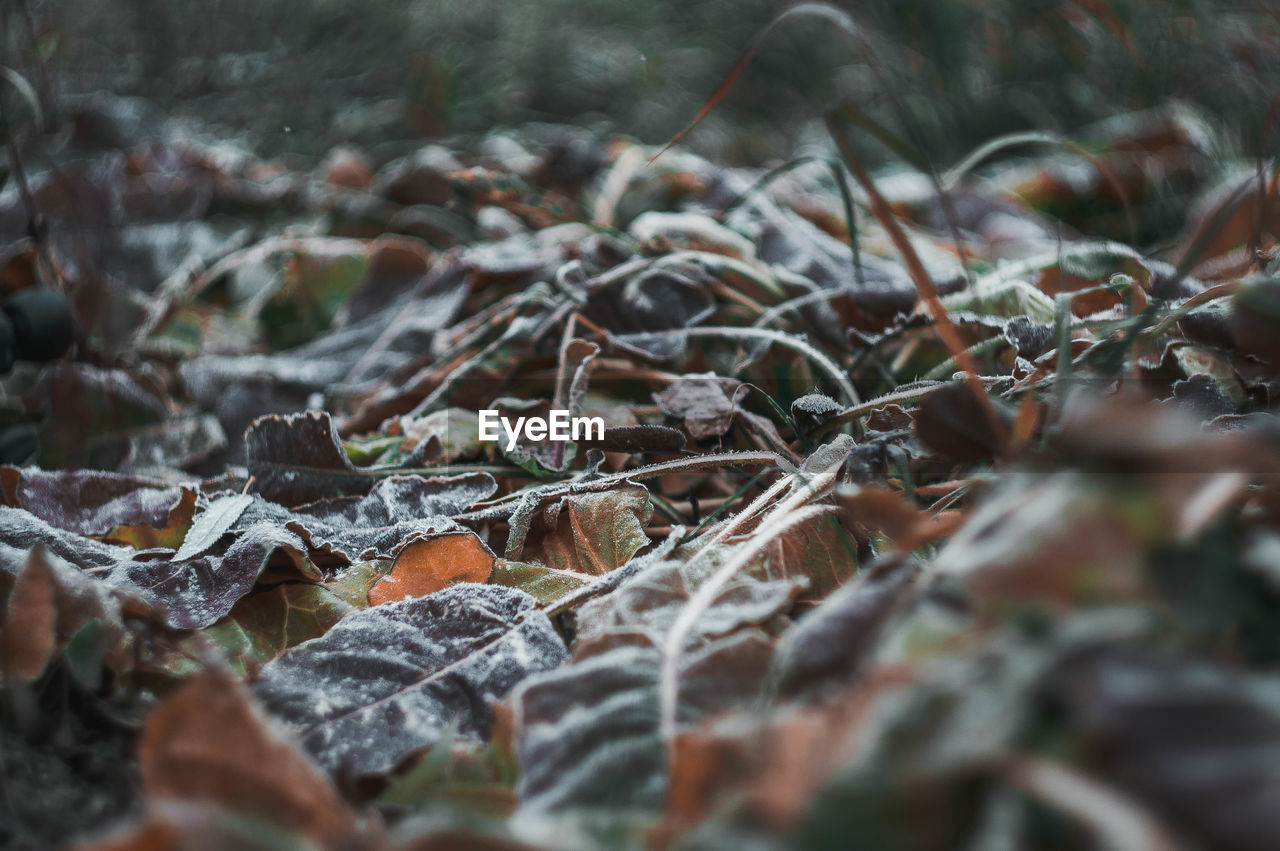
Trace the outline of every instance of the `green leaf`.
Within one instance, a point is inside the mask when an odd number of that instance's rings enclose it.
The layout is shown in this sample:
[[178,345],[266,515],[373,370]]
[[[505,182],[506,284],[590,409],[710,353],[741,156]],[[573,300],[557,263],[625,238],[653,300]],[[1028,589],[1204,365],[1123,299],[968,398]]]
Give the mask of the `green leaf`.
[[395,453],[404,441],[404,436],[384,436],[377,435],[370,437],[355,438],[342,443],[348,458],[357,466],[368,466],[378,462],[388,453]]
[[[295,251],[282,252],[283,264],[282,285],[257,315],[265,339],[277,350],[289,348],[304,343],[328,329],[339,308],[363,277],[369,261],[368,250],[362,242],[353,241],[351,248],[344,245],[333,251],[306,250],[302,245]],[[334,240],[325,243],[326,250]]]
[[72,677],[86,690],[95,691],[101,686],[103,662],[106,650],[106,637],[102,621],[95,617],[88,620],[77,629],[68,642],[65,651],[65,658]]
[[247,676],[291,647],[324,634],[354,607],[325,586],[301,584],[285,584],[240,599],[228,615],[203,631],[204,635],[225,651],[232,669],[241,676]]
[[391,570],[393,561],[389,559],[382,559],[354,564],[324,585],[334,595],[348,605],[358,609],[363,609],[369,606],[368,594],[372,587]]
[[539,565],[500,559],[495,562],[489,583],[520,589],[544,603],[553,603],[570,593],[589,584],[592,577],[574,572],[559,570]]

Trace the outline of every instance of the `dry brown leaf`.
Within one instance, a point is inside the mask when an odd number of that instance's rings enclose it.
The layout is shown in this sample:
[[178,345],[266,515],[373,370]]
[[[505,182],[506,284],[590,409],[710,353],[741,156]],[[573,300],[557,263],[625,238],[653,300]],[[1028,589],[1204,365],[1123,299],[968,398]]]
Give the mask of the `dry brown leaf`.
[[809,581],[809,586],[804,599],[815,600],[824,598],[853,575],[858,570],[857,545],[855,535],[843,526],[836,517],[821,516],[779,536],[768,549],[768,569],[770,577],[796,578],[805,576]]
[[[536,522],[537,526],[522,550],[524,559],[541,561],[553,569],[591,575],[602,575],[617,569],[650,542],[644,531],[652,512],[648,490],[642,485],[629,483],[606,491],[569,495],[543,509]],[[538,535],[545,530],[545,536],[538,540]]]
[[[106,663],[115,668],[126,668],[132,660],[132,639],[124,624],[124,606],[118,593],[38,547],[33,549],[15,583],[6,606],[3,632],[0,636],[0,657],[7,682],[29,682],[39,676],[68,640],[89,621],[96,619],[102,624]],[[146,605],[133,600],[128,611],[139,614],[146,612]]]
[[705,817],[716,802],[728,799],[727,792],[738,791],[747,809],[773,829],[783,829],[801,817],[817,789],[848,759],[872,707],[881,696],[911,683],[914,673],[905,667],[873,669],[845,696],[824,706],[803,708],[780,715],[764,725],[744,716],[733,716],[676,737],[667,800],[667,827],[693,823]]
[[396,556],[390,573],[373,586],[369,593],[369,603],[374,606],[407,598],[425,596],[460,582],[487,583],[496,557],[475,534],[470,532],[458,532],[435,537],[412,540],[403,546]]
[[355,818],[327,778],[258,710],[244,686],[225,672],[211,671],[195,676],[151,712],[140,735],[139,766],[145,794],[149,801],[177,800],[185,803],[210,804],[241,814],[258,817],[309,838],[324,847],[334,847],[355,831]]
[[851,493],[842,492],[837,495],[838,502],[847,519],[870,530],[878,531],[885,535],[899,552],[910,552],[927,543],[952,534],[965,518],[965,511],[943,511],[935,515],[911,505],[902,494],[881,485],[866,485]]
[[43,559],[30,560],[16,581],[6,609],[3,634],[0,634],[0,656],[5,666],[5,683],[27,682],[36,678],[43,670],[53,653],[58,618],[56,600],[55,581]]
[[[930,392],[923,400],[914,418],[916,435],[929,451],[953,463],[968,463],[987,460],[997,456],[1005,444],[1013,419],[1004,408],[989,402],[985,405],[980,404],[967,385],[961,381],[954,381]],[[993,415],[998,422],[998,428],[991,420]]]

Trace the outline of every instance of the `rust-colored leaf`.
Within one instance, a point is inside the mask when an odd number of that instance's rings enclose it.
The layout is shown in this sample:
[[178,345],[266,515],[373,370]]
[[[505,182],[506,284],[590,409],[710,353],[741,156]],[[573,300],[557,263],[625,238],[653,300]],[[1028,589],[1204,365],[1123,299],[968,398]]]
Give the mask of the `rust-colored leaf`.
[[470,532],[459,532],[409,541],[397,554],[390,573],[375,584],[369,592],[369,603],[374,606],[411,597],[425,596],[460,582],[487,583],[493,565],[495,556],[475,534]]
[[29,553],[24,567],[17,577],[6,605],[0,643],[0,662],[7,682],[30,682],[39,676],[78,630],[95,619],[101,624],[104,652],[103,661],[117,670],[129,667],[133,660],[133,640],[124,622],[127,609],[131,616],[146,613],[149,607],[124,591],[110,588],[38,546]]
[[29,563],[15,582],[9,598],[4,621],[4,630],[0,638],[0,658],[4,663],[5,683],[31,681],[40,674],[53,654],[58,623],[55,581],[47,564],[42,558]]
[[629,485],[601,492],[571,495],[545,508],[540,516],[541,529],[548,530],[539,542],[524,547],[525,558],[537,558],[555,570],[595,575],[609,573],[623,564],[649,542],[644,530],[652,511],[647,489],[639,485]]
[[330,782],[259,710],[244,687],[227,674],[213,671],[194,677],[151,712],[142,731],[138,765],[148,800],[176,799],[184,802],[209,804],[262,819],[330,847],[355,830],[355,819]]

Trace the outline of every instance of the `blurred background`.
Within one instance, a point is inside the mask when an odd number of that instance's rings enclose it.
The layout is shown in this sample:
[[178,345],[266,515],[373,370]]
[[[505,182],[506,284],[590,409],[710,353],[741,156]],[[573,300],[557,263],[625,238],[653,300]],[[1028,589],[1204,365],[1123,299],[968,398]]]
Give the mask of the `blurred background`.
[[[790,4],[784,0],[535,0],[200,0],[11,0],[4,15],[6,62],[47,93],[61,98],[98,91],[144,99],[167,113],[199,119],[223,135],[245,138],[261,155],[318,157],[337,143],[355,142],[380,161],[404,152],[425,138],[470,134],[533,122],[571,123],[659,144],[685,125],[762,26]],[[1266,146],[1261,133],[1278,88],[1280,16],[1269,2],[1088,0],[870,0],[840,3],[864,28],[915,127],[902,129],[930,157],[945,165],[994,135],[1029,128],[1073,132],[1094,121],[1176,99],[1197,107],[1247,156]],[[852,41],[822,19],[796,17],[774,32],[739,85],[688,142],[696,151],[734,164],[759,163],[821,141],[822,108],[847,97],[871,113],[892,114],[888,94]],[[138,120],[147,119],[147,105],[136,104]]]

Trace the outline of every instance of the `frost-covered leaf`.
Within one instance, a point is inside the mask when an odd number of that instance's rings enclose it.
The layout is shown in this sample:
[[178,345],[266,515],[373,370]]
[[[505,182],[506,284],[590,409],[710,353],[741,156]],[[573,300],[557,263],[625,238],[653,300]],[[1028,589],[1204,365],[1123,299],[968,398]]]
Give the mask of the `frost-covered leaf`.
[[238,520],[232,530],[238,535],[255,525],[265,524],[281,528],[297,536],[305,544],[308,557],[316,563],[329,567],[344,567],[358,562],[392,558],[404,542],[415,537],[429,537],[465,531],[462,527],[446,517],[429,515],[416,519],[388,519],[384,522],[366,518],[369,525],[356,524],[345,515],[354,513],[349,505],[340,505],[340,511],[329,506],[316,510],[323,519],[297,511],[293,511],[255,496],[255,501]]
[[583,311],[585,316],[593,322],[619,335],[618,344],[659,359],[670,359],[683,351],[684,343],[681,337],[646,337],[645,332],[682,329],[701,323],[711,316],[715,309],[715,301],[704,285],[704,273],[695,267],[670,265],[641,271],[626,279],[608,283],[592,290]]
[[533,564],[497,559],[494,564],[490,583],[519,589],[535,597],[542,603],[553,603],[568,594],[588,585],[594,577]]
[[212,501],[195,519],[173,558],[178,561],[189,559],[201,554],[214,546],[222,535],[229,531],[243,513],[253,502],[253,497],[245,494],[222,497]]
[[193,522],[198,500],[196,491],[188,488],[183,488],[180,500],[169,512],[166,522],[159,528],[142,524],[119,524],[102,536],[102,540],[107,543],[128,545],[140,550],[156,548],[177,549],[181,546],[185,537]]
[[[527,552],[536,553],[542,541],[560,533],[557,542],[553,542],[554,557],[559,556],[570,564],[579,546],[589,548],[594,545],[605,548],[599,553],[582,552],[588,566],[597,564],[620,549],[624,550],[633,542],[629,555],[646,542],[641,515],[646,521],[651,511],[648,505],[648,491],[642,486],[627,484],[622,486],[620,494],[602,499],[581,500],[580,497],[599,497],[599,493],[541,498],[535,493],[522,500],[512,515],[506,557],[515,560]],[[631,515],[610,513],[616,508],[630,509]]]
[[0,505],[0,569],[11,575],[19,573],[26,563],[28,550],[37,545],[43,545],[50,553],[82,569],[107,569],[134,556],[136,552],[131,548],[107,544],[57,528],[24,510]]
[[520,548],[508,547],[508,558],[538,559],[553,569],[581,574],[602,575],[619,567],[650,542],[643,529],[652,512],[647,489],[641,485],[627,484],[605,491],[568,495],[541,508]]
[[351,524],[370,526],[465,510],[471,504],[492,494],[497,485],[487,472],[428,478],[412,475],[388,475],[388,471],[376,475],[367,468],[357,468],[349,459],[328,413],[309,412],[285,417],[274,416],[258,419],[245,435],[249,474],[254,477],[253,490],[272,502],[299,509],[303,513],[337,523],[336,514]]
[[166,526],[170,513],[184,496],[181,487],[149,479],[103,471],[48,471],[33,467],[22,469],[6,466],[0,468],[0,493],[5,505],[26,510],[53,526],[84,535],[104,535],[119,525],[136,524],[159,528]]
[[363,609],[369,607],[369,592],[374,585],[390,571],[391,563],[390,559],[380,559],[360,562],[352,565],[326,581],[325,585],[335,596],[354,608]]
[[[584,604],[578,614],[574,654],[577,659],[621,645],[641,644],[659,647],[699,582],[705,577],[703,569],[691,568],[675,560],[659,560],[648,564],[613,592]],[[731,634],[746,627],[771,628],[791,606],[803,587],[804,581],[792,580],[761,581],[742,575],[728,582],[698,622],[688,642],[690,646]]]
[[249,474],[254,478],[254,490],[269,500],[288,506],[295,506],[330,497],[368,493],[376,480],[368,471],[356,468],[345,453],[329,414],[308,412],[289,416],[269,416],[257,419],[245,434],[246,457]]
[[686,375],[661,392],[654,394],[654,398],[663,413],[680,421],[696,441],[725,435],[731,426],[736,406],[730,397],[735,383],[709,373],[704,375]]
[[293,648],[265,667],[254,691],[271,712],[291,725],[303,746],[331,773],[353,778],[388,774],[410,756],[435,744],[450,727],[460,736],[483,741],[490,729],[490,706],[529,674],[554,668],[565,659],[565,649],[546,616],[534,609],[537,600],[522,592],[496,586],[460,584],[428,596],[387,604],[347,615],[324,636]]
[[222,555],[208,555],[184,561],[161,556],[150,560],[121,560],[102,578],[111,586],[135,590],[141,597],[164,609],[167,623],[176,628],[202,628],[211,624],[229,612],[236,602],[251,590],[259,577],[275,558],[299,579],[305,574],[306,548],[302,540],[292,533],[268,523],[253,526],[241,533]]
[[[609,806],[650,809],[660,806],[664,789],[662,741],[660,737],[659,684],[662,642],[704,572],[655,554],[636,559],[637,570],[615,590],[586,603],[578,612],[573,665],[532,679],[513,696],[519,722],[517,745],[523,769],[520,784],[522,806],[532,810],[559,810],[575,806]],[[744,706],[757,697],[764,681],[760,665],[769,665],[774,649],[766,634],[784,620],[778,616],[790,608],[800,585],[789,581],[764,582],[741,576],[721,590],[698,624],[679,663],[682,698],[676,719],[685,726],[737,706]]]
[[388,476],[379,480],[366,495],[359,497],[340,497],[320,500],[295,508],[294,515],[301,517],[312,517],[334,526],[349,525],[353,527],[382,527],[405,521],[451,516],[492,495],[498,486],[489,473],[468,473],[454,476],[424,477],[416,475]]
[[920,570],[914,562],[900,557],[894,557],[870,568],[831,595],[782,636],[779,645],[774,674],[781,693],[788,696],[817,694],[851,684],[877,649],[881,630],[887,621],[898,612],[913,590]]
[[[657,810],[665,795],[664,751],[659,732],[659,652],[650,646],[622,647],[530,679],[512,696],[518,711],[518,753],[522,767],[518,789],[522,808],[532,811],[556,811],[581,807],[606,807],[616,810]],[[682,699],[679,720],[683,728],[736,707],[745,707],[758,696],[773,651],[771,643],[758,635],[748,632],[717,640],[681,660]]]
[[816,599],[824,598],[851,577],[858,568],[857,547],[854,536],[833,516],[820,516],[800,525],[776,538],[767,550],[769,576],[808,580],[809,585],[807,596]]

